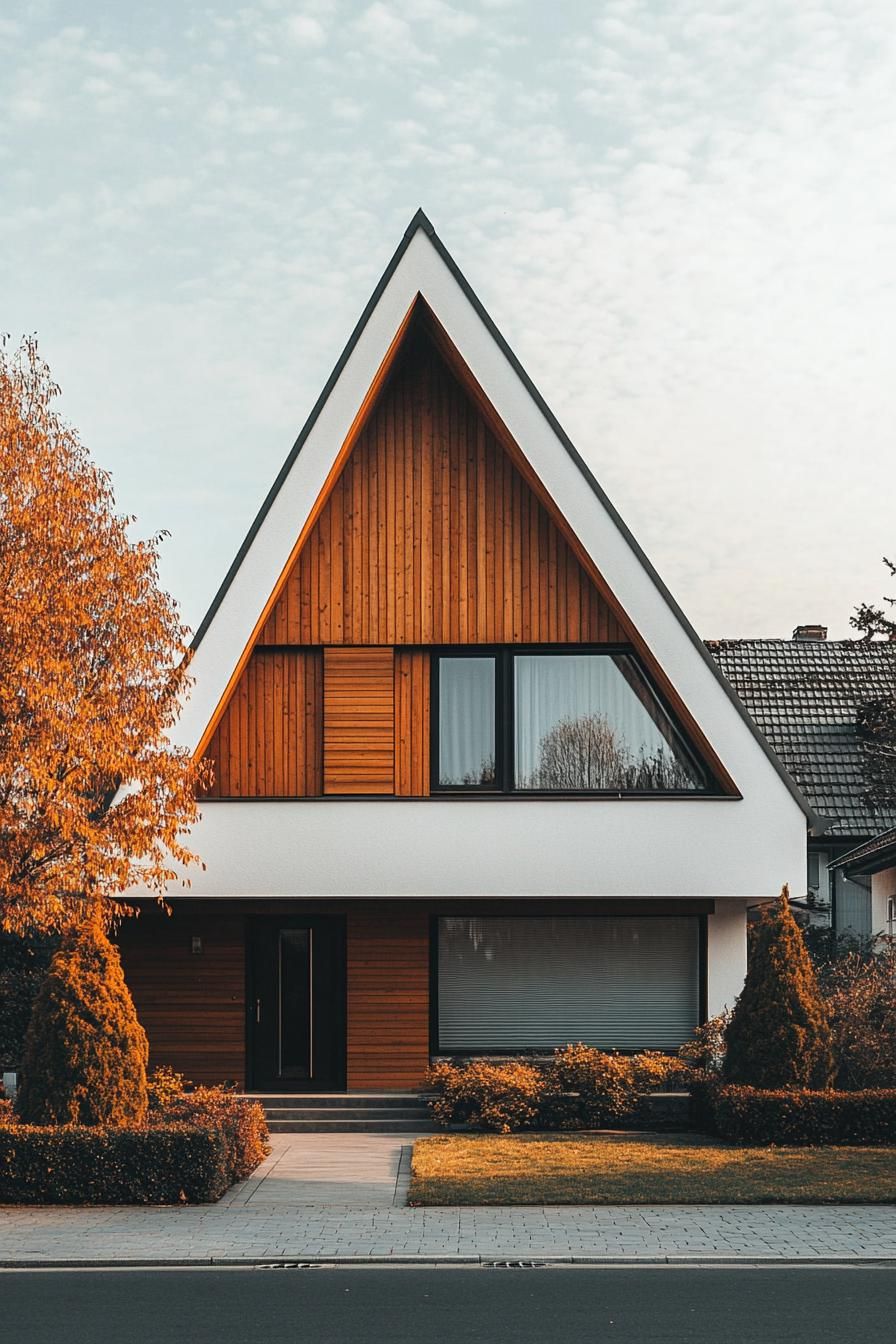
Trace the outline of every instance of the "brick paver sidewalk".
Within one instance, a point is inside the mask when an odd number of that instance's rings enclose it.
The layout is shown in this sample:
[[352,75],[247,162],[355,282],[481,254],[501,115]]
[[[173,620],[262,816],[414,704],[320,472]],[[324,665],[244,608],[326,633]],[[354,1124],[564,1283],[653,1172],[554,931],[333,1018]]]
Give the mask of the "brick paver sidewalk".
[[896,1260],[896,1206],[638,1206],[410,1209],[403,1206],[412,1136],[276,1136],[272,1155],[248,1181],[233,1189],[218,1205],[156,1208],[0,1208],[0,1264],[186,1263],[377,1259],[471,1262],[502,1260],[561,1260],[614,1262]]

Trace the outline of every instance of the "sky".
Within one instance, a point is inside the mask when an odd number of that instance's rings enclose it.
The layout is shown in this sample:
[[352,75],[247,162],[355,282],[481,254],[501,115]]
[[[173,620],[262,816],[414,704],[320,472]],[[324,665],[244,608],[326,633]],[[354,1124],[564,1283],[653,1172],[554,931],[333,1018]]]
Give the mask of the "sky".
[[896,417],[896,18],[891,0],[472,0],[259,0],[250,6],[157,0],[151,5],[25,0],[0,17],[0,330],[35,333],[63,393],[62,409],[114,482],[117,502],[143,535],[166,529],[160,573],[191,625],[197,625],[409,220],[421,205],[553,410],[703,637],[789,635],[796,624],[819,621],[844,638],[853,606],[888,591],[881,555],[895,553],[893,434]]

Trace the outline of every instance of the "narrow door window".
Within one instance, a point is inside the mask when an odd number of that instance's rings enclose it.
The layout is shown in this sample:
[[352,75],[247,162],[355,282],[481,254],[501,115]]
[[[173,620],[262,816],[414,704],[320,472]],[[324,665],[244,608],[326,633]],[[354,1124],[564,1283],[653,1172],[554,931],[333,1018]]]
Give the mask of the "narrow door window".
[[284,1079],[307,1079],[312,1073],[312,999],[311,988],[312,966],[312,931],[308,929],[284,929],[279,932],[279,988],[278,1073]]

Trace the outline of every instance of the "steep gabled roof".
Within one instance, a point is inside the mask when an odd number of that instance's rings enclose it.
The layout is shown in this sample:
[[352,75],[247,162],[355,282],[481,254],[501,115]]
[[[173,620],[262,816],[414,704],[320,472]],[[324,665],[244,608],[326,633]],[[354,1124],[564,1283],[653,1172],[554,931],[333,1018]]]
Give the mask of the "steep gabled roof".
[[835,641],[767,638],[708,641],[708,648],[743,704],[815,810],[833,820],[829,834],[843,838],[868,836],[896,823],[896,811],[873,806],[869,800],[860,742],[856,730],[857,709],[864,700],[896,694],[896,644],[855,640]]
[[295,553],[295,536],[323,497],[337,462],[382,379],[419,299],[423,299],[526,458],[650,649],[684,703],[693,711],[713,748],[739,784],[737,763],[726,761],[727,745],[717,740],[716,723],[721,737],[746,732],[814,827],[823,824],[763,736],[592,473],[511,350],[422,210],[418,210],[384,273],[241,546],[193,640],[196,691],[181,720],[180,733],[193,747],[204,738],[232,683],[233,671],[257,635],[260,609],[269,601]]

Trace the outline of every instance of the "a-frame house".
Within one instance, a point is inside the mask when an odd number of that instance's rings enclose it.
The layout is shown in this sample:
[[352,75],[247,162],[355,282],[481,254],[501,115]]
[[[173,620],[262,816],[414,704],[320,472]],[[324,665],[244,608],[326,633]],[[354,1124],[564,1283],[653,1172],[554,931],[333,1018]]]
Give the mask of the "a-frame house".
[[195,640],[194,687],[178,727],[181,740],[214,762],[215,775],[191,842],[206,864],[187,891],[172,887],[170,919],[150,908],[121,934],[125,967],[155,1058],[199,1080],[232,1080],[259,1090],[407,1089],[417,1085],[433,1055],[541,1051],[577,1039],[620,1049],[673,1048],[739,992],[745,968],[746,907],[804,881],[807,809],[660,580],[491,321],[422,212],[412,222],[234,562]]

